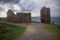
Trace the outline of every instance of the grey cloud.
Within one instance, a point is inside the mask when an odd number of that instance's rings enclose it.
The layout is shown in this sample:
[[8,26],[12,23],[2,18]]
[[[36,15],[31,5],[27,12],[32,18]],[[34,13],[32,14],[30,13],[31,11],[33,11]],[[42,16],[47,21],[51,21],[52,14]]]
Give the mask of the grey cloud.
[[[39,0],[39,2],[36,2],[38,3],[31,1],[33,0],[0,0],[0,4],[1,2],[5,4],[2,4],[2,7],[0,7],[0,9],[3,13],[4,10],[9,8],[10,9],[15,12],[21,11],[24,12],[30,12],[36,10],[38,11],[39,10],[43,7],[44,6],[50,7],[51,5],[52,13],[53,15],[51,16],[56,16],[54,15],[55,13],[58,14],[56,13],[57,11],[59,15],[60,11],[59,8],[60,10],[60,3],[59,5],[60,1],[60,0],[49,0],[46,2],[41,1],[43,0]],[[18,5],[21,9],[22,10],[17,9],[19,10],[14,9],[14,5]],[[19,3],[22,1],[23,1],[23,3]],[[5,9],[2,8],[6,7]],[[58,10],[57,8],[58,6]],[[55,2],[56,2],[56,3],[55,4]],[[8,4],[8,5],[7,6],[7,4]],[[5,5],[5,6],[4,7],[4,5]],[[41,11],[39,11],[39,12],[40,12]]]
[[31,1],[26,0],[24,3],[18,5],[21,7],[21,8],[23,12],[27,11],[25,12],[30,12],[34,10],[36,7],[33,1],[29,0]]
[[4,12],[6,10],[4,8],[0,7],[0,12]]
[[15,4],[20,2],[20,0],[0,0],[0,2],[7,3],[14,3]]
[[[3,2],[3,3],[8,3],[9,5],[8,7],[9,7],[9,9],[13,10],[14,12],[17,12],[18,10],[13,9],[14,8],[14,4],[17,5],[20,7],[22,12],[25,12],[26,11],[26,12],[30,12],[35,9],[35,4],[32,2],[32,0],[27,0],[23,2],[21,5],[20,1],[23,1],[23,0],[0,0],[0,2]],[[4,4],[5,6],[6,4]],[[18,3],[18,4],[15,3]],[[11,4],[12,3],[12,4]],[[2,5],[3,5],[3,4]],[[19,5],[18,4],[19,4]]]
[[29,12],[30,10],[30,12],[34,10],[35,8],[35,6],[31,4],[30,5],[24,6],[21,7],[23,12],[25,11]]
[[60,8],[60,0],[58,0],[58,5]]

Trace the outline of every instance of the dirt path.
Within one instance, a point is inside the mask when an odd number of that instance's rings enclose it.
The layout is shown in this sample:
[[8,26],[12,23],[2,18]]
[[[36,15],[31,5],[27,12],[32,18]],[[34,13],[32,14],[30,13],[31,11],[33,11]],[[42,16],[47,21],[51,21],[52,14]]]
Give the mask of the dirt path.
[[52,34],[44,29],[43,30],[43,26],[39,23],[31,23],[28,27],[27,25],[27,29],[25,33],[20,37],[16,38],[16,40],[49,40],[49,36]]

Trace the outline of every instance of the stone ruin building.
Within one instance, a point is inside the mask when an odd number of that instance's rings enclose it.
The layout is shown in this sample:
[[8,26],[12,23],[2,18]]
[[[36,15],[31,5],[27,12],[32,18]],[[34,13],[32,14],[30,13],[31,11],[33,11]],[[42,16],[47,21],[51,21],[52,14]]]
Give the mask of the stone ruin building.
[[[15,15],[11,10],[8,10],[7,15],[7,21],[12,22],[22,23],[31,22],[31,13],[24,13],[20,12]],[[50,8],[43,7],[41,10],[41,23],[51,23],[50,14]]]
[[41,22],[44,23],[51,23],[50,18],[50,8],[43,7],[41,10]]
[[16,15],[10,10],[8,10],[7,15],[7,21],[12,22],[22,23],[31,22],[31,13],[21,13],[21,12],[16,14]]

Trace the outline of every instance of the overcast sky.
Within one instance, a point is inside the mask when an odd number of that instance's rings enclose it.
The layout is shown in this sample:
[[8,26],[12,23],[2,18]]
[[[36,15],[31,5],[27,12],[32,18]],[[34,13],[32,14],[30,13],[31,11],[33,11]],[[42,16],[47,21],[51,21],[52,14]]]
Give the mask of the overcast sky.
[[60,1],[60,0],[0,0],[0,17],[6,17],[7,15],[6,14],[9,8],[10,9],[15,13],[18,12],[31,12],[32,16],[33,17],[40,16],[40,11],[42,8],[42,7],[46,6],[44,7],[49,7],[51,11],[51,17],[60,17],[60,3],[59,5]]

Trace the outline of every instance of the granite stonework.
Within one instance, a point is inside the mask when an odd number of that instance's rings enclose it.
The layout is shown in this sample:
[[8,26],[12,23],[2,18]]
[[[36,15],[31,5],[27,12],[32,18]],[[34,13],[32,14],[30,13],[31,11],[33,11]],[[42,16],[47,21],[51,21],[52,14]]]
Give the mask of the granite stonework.
[[50,14],[50,8],[43,7],[41,10],[41,22],[44,23],[51,23]]
[[22,13],[20,12],[15,15],[11,10],[8,10],[7,15],[7,21],[12,22],[23,23],[25,23],[28,22],[26,23],[31,22],[31,13]]

